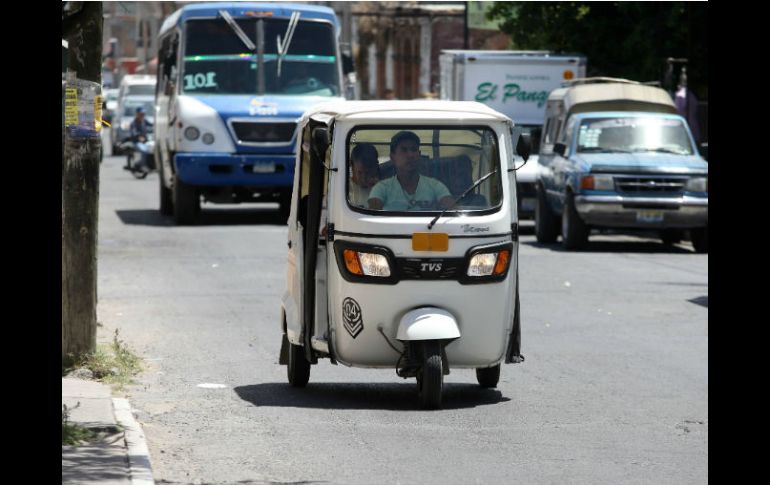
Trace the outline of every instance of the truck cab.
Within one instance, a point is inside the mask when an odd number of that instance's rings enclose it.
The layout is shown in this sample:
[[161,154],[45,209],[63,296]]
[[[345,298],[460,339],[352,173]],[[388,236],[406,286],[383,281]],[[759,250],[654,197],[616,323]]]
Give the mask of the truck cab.
[[560,235],[565,249],[572,250],[587,247],[591,229],[656,230],[665,244],[677,242],[688,234],[696,252],[707,252],[708,204],[708,164],[701,156],[685,119],[679,115],[669,95],[662,89],[627,80],[595,78],[577,80],[551,93],[547,102],[545,123],[541,143],[537,183],[536,234],[538,242],[553,243]]

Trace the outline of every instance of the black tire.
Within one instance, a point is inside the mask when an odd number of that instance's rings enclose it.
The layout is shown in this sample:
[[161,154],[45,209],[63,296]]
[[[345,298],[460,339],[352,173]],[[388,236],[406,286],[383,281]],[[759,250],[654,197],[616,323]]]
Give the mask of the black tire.
[[169,216],[173,214],[173,207],[172,190],[166,187],[165,187],[163,174],[162,169],[158,172],[159,184],[159,195],[160,203],[159,205],[160,213],[165,216]]
[[310,363],[306,360],[304,348],[301,346],[289,343],[289,362],[287,368],[287,374],[289,383],[294,387],[305,387],[309,381],[310,369]]
[[574,194],[567,192],[565,198],[565,203],[562,218],[562,244],[565,250],[576,250],[586,248],[588,241],[589,229],[580,218],[574,205]]
[[435,341],[425,341],[423,344],[423,361],[418,382],[418,393],[420,405],[422,409],[437,409],[441,408],[443,380],[443,368],[440,342]]
[[691,229],[690,232],[690,239],[694,249],[696,253],[708,253],[708,226],[703,228]]
[[182,182],[177,177],[172,188],[172,210],[175,223],[179,225],[189,225],[194,223],[200,210],[200,199],[197,189],[193,186],[188,185]]
[[536,238],[539,243],[555,243],[559,233],[559,226],[557,216],[551,210],[548,205],[544,191],[542,187],[538,185],[537,192],[537,202],[535,212],[535,232]]
[[501,367],[499,363],[495,366],[486,368],[477,368],[476,371],[477,380],[480,386],[486,388],[495,388],[499,382],[500,372]]
[[660,236],[662,242],[666,245],[671,245],[679,243],[683,238],[682,231],[673,229],[666,229],[661,231]]

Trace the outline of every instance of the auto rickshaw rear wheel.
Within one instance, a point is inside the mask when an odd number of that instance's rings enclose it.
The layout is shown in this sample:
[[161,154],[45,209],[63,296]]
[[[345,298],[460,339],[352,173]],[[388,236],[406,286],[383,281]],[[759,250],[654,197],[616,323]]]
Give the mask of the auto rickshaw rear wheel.
[[477,380],[481,387],[488,388],[496,388],[499,381],[501,367],[499,363],[495,366],[486,368],[477,368],[476,371]]
[[295,387],[305,387],[309,380],[310,368],[310,364],[306,359],[304,349],[302,346],[296,345],[289,343],[289,360],[287,368],[287,372],[289,383]]
[[439,341],[432,340],[423,342],[423,358],[422,367],[419,372],[417,380],[418,384],[418,395],[421,408],[426,409],[437,409],[441,407],[443,380],[443,371],[441,345]]

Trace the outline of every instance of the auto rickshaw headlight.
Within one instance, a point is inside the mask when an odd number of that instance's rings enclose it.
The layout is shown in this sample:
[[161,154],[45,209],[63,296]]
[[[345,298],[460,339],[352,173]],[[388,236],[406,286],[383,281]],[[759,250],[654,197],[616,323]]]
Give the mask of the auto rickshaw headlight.
[[390,277],[391,273],[389,264],[387,259],[384,255],[378,254],[355,251],[351,249],[344,249],[343,256],[347,270],[352,274],[362,276]]
[[507,248],[496,252],[484,253],[477,254],[472,257],[468,266],[467,276],[473,277],[496,276],[503,275],[507,271],[510,260],[510,252]]

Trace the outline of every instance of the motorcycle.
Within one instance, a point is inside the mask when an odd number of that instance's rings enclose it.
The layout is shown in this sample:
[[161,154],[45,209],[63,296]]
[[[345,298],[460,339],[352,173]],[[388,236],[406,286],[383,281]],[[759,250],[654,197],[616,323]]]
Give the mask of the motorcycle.
[[152,135],[148,134],[144,142],[135,141],[130,138],[128,138],[119,145],[122,152],[126,154],[126,164],[122,169],[130,171],[135,178],[140,179],[144,179],[151,171],[155,169],[154,156],[154,141]]

